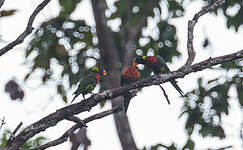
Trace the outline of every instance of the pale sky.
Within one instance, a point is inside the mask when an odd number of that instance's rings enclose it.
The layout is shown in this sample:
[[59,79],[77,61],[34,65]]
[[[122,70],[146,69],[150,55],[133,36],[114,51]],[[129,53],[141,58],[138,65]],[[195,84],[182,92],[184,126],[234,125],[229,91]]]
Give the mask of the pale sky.
[[[3,127],[13,130],[22,120],[24,128],[56,110],[66,106],[56,94],[54,85],[40,86],[39,76],[37,72],[34,77],[33,75],[25,84],[23,81],[24,76],[28,71],[27,65],[24,65],[24,49],[32,36],[28,36],[23,44],[19,45],[9,52],[0,57],[0,66],[2,70],[0,74],[0,95],[1,101],[0,110],[0,118],[5,117],[7,124]],[[183,101],[170,84],[166,83],[164,85],[171,101],[171,105],[168,105],[159,87],[153,86],[145,88],[132,101],[129,107],[128,114],[133,134],[138,147],[149,146],[154,144],[161,143],[170,145],[173,141],[182,147],[187,140],[185,135],[184,126],[185,116],[178,119]],[[210,57],[214,57],[235,52],[243,48],[242,40],[243,38],[242,26],[236,34],[233,30],[226,29],[225,20],[221,14],[216,19],[213,15],[207,14],[200,18],[194,32],[195,36],[194,43],[195,49],[197,53],[195,63],[204,60]],[[196,149],[216,148],[231,145],[235,145],[234,149],[241,149],[242,141],[239,140],[239,127],[242,120],[242,111],[239,107],[234,90],[231,90],[230,95],[233,97],[229,100],[230,106],[230,115],[223,117],[224,128],[229,138],[219,141],[218,138],[202,138],[194,133],[192,137],[196,142]],[[17,38],[18,35],[23,32],[26,26],[29,16],[42,0],[24,0],[26,1],[7,0],[1,9],[16,9],[18,10],[14,16],[0,19],[0,34],[7,43],[0,43],[0,48]],[[113,120],[113,116],[108,117],[88,123],[88,136],[91,140],[92,144],[90,150],[104,149],[111,150],[121,150],[121,148]],[[187,36],[187,26],[188,20],[192,18],[194,14],[201,9],[201,2],[194,2],[186,8],[185,17],[170,22],[177,25],[177,33],[179,38],[178,49],[182,54],[182,57],[173,59],[173,63],[169,64],[170,70],[175,70],[185,63],[187,56],[186,44]],[[199,76],[205,79],[211,79],[223,75],[223,72],[207,71],[207,70],[191,74],[182,79],[177,79],[178,83],[185,93],[196,87],[196,80]],[[4,86],[8,80],[14,77],[16,77],[17,81],[21,84],[25,92],[25,97],[24,102],[15,102],[11,101],[9,96],[4,92]],[[94,21],[89,0],[83,0],[72,16],[73,19],[85,19],[90,25],[94,25]],[[59,6],[57,6],[57,1],[52,0],[44,10],[39,13],[34,22],[34,28],[39,27],[41,22],[50,18],[55,17],[58,13]],[[56,126],[49,129],[37,135],[44,135],[49,140],[53,140],[57,138],[73,125],[73,122],[63,121]],[[94,108],[89,112],[80,114],[78,117],[83,118],[104,110],[110,108],[110,104],[101,110],[98,106]],[[67,150],[70,146],[70,141],[58,146],[49,148],[49,150]],[[202,42],[206,35],[213,44],[207,49],[201,48]],[[71,100],[71,91],[68,95]],[[1,129],[0,134],[2,133],[3,129]]]

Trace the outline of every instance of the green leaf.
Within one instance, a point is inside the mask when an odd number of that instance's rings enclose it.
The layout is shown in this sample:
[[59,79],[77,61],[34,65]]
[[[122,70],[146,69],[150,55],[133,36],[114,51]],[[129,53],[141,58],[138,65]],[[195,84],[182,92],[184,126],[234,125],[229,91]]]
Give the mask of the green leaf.
[[11,134],[11,131],[9,130],[4,130],[1,141],[0,147],[2,147],[2,148],[6,146],[7,144],[7,142]]
[[212,136],[216,136],[220,138],[221,139],[225,138],[225,136],[224,129],[220,126],[216,126],[218,127],[214,127],[214,129],[212,133]]
[[167,61],[171,62],[173,56],[179,56],[181,54],[178,50],[177,52],[177,41],[176,32],[176,28],[175,26],[170,24],[166,21],[162,21],[158,24],[159,32],[160,30],[159,38],[158,42],[156,46],[158,47],[156,49],[156,47],[154,48],[155,52],[161,56]]
[[59,0],[59,4],[60,4],[62,8],[61,13],[61,15],[67,16],[71,14],[75,9],[78,3],[82,1],[80,0]]
[[[78,83],[81,79],[83,73],[86,67],[85,62],[86,51],[98,47],[93,43],[93,39],[95,35],[95,31],[91,31],[91,27],[87,25],[83,20],[72,20],[61,16],[57,16],[59,17],[47,21],[41,24],[41,27],[36,31],[34,39],[32,39],[30,45],[26,50],[25,56],[29,60],[26,64],[30,66],[31,69],[29,73],[27,73],[25,77],[25,82],[36,69],[40,69],[43,73],[42,79],[42,83],[46,84],[52,78],[55,71],[51,64],[59,65],[57,67],[62,67],[61,76],[59,79],[51,80],[59,84],[58,81],[63,80],[62,78],[68,77],[69,84],[64,84],[70,87],[64,87],[57,86],[57,90],[61,97],[64,102],[67,102],[66,89],[70,88]],[[99,51],[95,52],[99,54]]]
[[227,70],[234,69],[239,69],[242,67],[236,63],[238,62],[236,61],[231,61],[229,62],[225,62],[221,64],[221,67],[226,70],[229,71]]
[[183,15],[184,9],[182,5],[183,4],[176,1],[174,1],[168,0],[168,7],[169,13],[171,13],[173,18],[177,17],[181,17]]
[[41,136],[39,137],[38,137],[34,140],[37,145],[37,146],[41,145],[41,144],[45,139],[46,141],[46,138],[42,136]]
[[194,150],[195,146],[195,142],[193,141],[189,138],[186,143],[182,149],[183,150]]
[[227,26],[229,29],[232,25],[237,32],[238,30],[241,24],[242,26],[243,22],[243,9],[242,6],[236,15],[231,17],[232,16],[228,16],[227,22]]
[[58,84],[57,87],[57,92],[61,95],[62,99],[66,104],[67,102],[67,100],[66,91],[63,85],[62,84]]

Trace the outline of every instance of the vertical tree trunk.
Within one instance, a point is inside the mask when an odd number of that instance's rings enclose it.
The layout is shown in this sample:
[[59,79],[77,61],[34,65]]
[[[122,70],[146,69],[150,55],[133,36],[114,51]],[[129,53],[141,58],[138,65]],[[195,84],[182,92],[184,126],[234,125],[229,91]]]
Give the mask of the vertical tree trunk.
[[[106,4],[105,0],[91,0],[93,8],[94,16],[96,23],[97,36],[98,36],[99,43],[98,47],[99,47],[102,58],[103,63],[105,66],[107,70],[108,74],[108,78],[106,82],[106,86],[107,88],[111,88],[120,86],[120,75],[119,64],[120,60],[119,60],[115,44],[110,30],[107,26],[107,20],[105,17]],[[136,150],[137,148],[133,137],[131,131],[127,116],[123,113],[119,113],[114,115],[115,124],[116,124],[117,131],[123,150]],[[112,107],[113,107],[121,103],[123,97],[119,97],[114,100],[112,100]]]

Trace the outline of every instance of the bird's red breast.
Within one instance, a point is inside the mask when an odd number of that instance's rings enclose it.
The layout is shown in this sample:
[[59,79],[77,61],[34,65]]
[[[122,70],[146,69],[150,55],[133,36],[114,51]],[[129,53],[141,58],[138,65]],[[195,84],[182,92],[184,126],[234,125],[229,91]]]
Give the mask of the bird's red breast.
[[147,64],[148,65],[152,65],[158,62],[157,58],[155,57],[157,56],[150,56],[146,58]]
[[122,75],[125,79],[130,80],[136,81],[140,79],[140,74],[137,69],[137,68],[133,66],[130,66],[126,68],[122,73]]

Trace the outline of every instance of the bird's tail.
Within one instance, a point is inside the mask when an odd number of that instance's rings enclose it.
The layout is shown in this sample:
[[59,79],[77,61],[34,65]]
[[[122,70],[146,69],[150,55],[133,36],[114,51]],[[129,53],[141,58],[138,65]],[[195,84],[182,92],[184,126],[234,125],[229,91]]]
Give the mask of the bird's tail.
[[78,98],[78,93],[77,95],[75,91],[72,95],[75,95],[71,102],[70,103],[70,104],[74,101],[77,96]]
[[139,90],[134,90],[130,92],[129,92],[124,95],[124,106],[125,114],[127,112],[129,104],[132,98],[136,96],[138,91]]
[[180,94],[182,97],[184,93],[178,85],[176,80],[170,80],[170,82],[174,87]]

